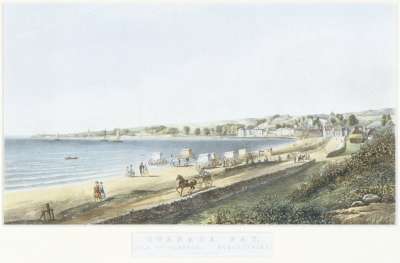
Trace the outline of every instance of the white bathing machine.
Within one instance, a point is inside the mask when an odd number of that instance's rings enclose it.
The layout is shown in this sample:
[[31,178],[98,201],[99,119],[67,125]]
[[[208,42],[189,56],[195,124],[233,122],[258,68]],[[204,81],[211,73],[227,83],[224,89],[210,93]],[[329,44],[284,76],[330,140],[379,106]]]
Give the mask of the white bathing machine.
[[193,152],[191,148],[185,148],[181,150],[179,158],[180,157],[182,159],[192,159],[193,157]]
[[167,164],[167,161],[163,156],[162,152],[154,152],[151,154],[151,158],[148,162],[149,165],[162,165]]
[[183,148],[178,155],[176,155],[174,159],[172,161],[173,165],[178,167],[187,166],[191,165],[192,161],[194,161],[193,158],[194,158],[192,149],[190,148]]
[[228,160],[228,159],[230,160],[234,160],[238,159],[238,153],[235,151],[229,151],[224,153],[224,158]]
[[214,152],[212,153],[203,153],[198,156],[196,164],[197,168],[213,168],[217,166],[218,164],[218,160],[217,156]]
[[238,159],[241,161],[246,160],[246,159],[248,155],[248,153],[246,149],[239,149],[238,152]]
[[238,163],[239,158],[237,157],[239,156],[237,152],[235,151],[229,151],[224,153],[224,166],[232,166]]

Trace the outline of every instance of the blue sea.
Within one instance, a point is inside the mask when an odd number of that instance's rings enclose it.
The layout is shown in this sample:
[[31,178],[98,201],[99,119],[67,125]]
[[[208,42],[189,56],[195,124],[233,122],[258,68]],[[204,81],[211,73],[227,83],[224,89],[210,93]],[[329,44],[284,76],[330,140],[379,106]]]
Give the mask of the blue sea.
[[[124,176],[127,165],[132,164],[137,168],[140,162],[150,160],[152,152],[162,152],[165,157],[178,154],[184,148],[191,148],[196,156],[201,153],[214,152],[221,154],[225,152],[245,148],[249,150],[256,150],[290,143],[294,140],[288,139],[254,138],[248,139],[241,138],[201,139],[159,139],[155,140],[149,139],[127,140],[119,143],[91,140],[56,140],[21,138],[5,138],[5,174],[4,183],[6,191],[20,190],[37,187],[78,182],[116,176]],[[65,160],[65,156],[79,156],[78,160]]]

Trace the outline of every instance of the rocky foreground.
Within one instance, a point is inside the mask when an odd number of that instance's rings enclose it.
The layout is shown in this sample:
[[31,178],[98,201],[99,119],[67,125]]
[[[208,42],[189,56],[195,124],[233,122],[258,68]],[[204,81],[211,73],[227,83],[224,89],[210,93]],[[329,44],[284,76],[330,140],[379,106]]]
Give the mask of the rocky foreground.
[[372,203],[364,206],[353,207],[346,209],[340,209],[328,212],[327,216],[331,218],[334,223],[339,224],[395,224],[395,203]]

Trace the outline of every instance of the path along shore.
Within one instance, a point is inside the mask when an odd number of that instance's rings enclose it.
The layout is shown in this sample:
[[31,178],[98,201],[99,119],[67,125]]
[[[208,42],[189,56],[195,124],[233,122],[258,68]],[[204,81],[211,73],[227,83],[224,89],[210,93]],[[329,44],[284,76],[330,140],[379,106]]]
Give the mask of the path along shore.
[[[103,202],[94,202],[93,197],[93,182],[77,183],[73,184],[39,188],[25,191],[11,192],[4,192],[4,223],[39,223],[40,211],[45,203],[50,203],[54,209],[56,217],[55,223],[68,224],[86,224],[101,222],[133,210],[139,210],[178,200],[182,198],[175,192],[175,180],[178,173],[187,178],[198,174],[194,167],[168,167],[150,174],[150,176],[124,177],[111,178],[102,180],[108,197]],[[214,181],[213,188],[224,187],[242,181],[282,171],[299,165],[290,160],[277,163],[258,164],[245,168],[234,169],[229,172],[225,172],[224,168],[217,168],[212,170]],[[293,144],[274,149],[275,154],[285,155],[290,152],[306,150],[311,153],[311,158],[318,161],[325,159],[328,152],[337,148],[338,141],[333,138],[328,141],[321,138],[311,138],[297,141]]]

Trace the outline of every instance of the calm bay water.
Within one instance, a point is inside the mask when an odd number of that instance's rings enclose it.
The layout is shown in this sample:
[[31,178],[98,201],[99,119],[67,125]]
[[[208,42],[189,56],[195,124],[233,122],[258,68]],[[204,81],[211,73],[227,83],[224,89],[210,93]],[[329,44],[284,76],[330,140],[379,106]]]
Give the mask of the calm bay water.
[[[119,143],[90,140],[62,140],[58,141],[26,138],[5,138],[5,175],[4,182],[6,190],[14,190],[92,180],[114,176],[124,176],[128,164],[134,164],[136,169],[141,161],[149,160],[152,152],[162,152],[166,157],[177,154],[184,148],[192,148],[195,155],[208,152],[214,152],[221,154],[226,151],[237,150],[243,148],[250,150],[262,149],[268,147],[274,147],[292,142],[290,139],[274,139],[256,138],[252,139],[234,138],[192,140],[188,139],[161,139],[153,140],[149,139],[129,140]],[[65,160],[65,156],[79,156],[78,160]]]

